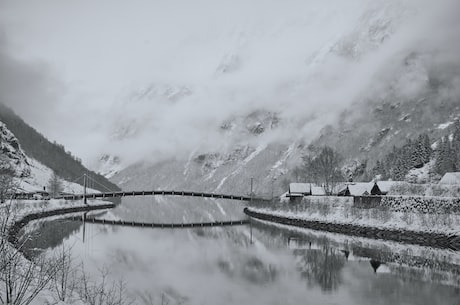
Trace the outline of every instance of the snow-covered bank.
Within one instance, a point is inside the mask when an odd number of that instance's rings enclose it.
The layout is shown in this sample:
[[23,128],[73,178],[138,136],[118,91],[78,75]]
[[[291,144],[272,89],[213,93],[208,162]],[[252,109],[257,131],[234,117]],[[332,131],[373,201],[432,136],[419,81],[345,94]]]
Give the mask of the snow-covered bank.
[[[2,285],[0,289],[0,300],[2,301],[13,298],[17,299],[23,297],[27,299],[26,303],[16,303],[19,304],[30,304],[34,305],[45,304],[59,304],[63,305],[72,304],[84,305],[86,303],[81,302],[78,295],[72,296],[72,302],[68,303],[57,301],[58,297],[53,289],[52,282],[57,280],[54,275],[59,272],[64,273],[66,271],[59,260],[64,258],[45,258],[41,257],[37,259],[29,260],[22,254],[21,245],[16,244],[17,232],[31,220],[52,215],[59,215],[73,212],[102,209],[114,207],[114,203],[98,200],[90,200],[87,205],[80,202],[73,202],[53,199],[45,201],[26,200],[22,201],[11,201],[0,206],[0,217],[2,225],[1,248],[3,269],[1,275]],[[15,286],[17,280],[22,287],[19,291],[17,286]],[[2,289],[6,287],[8,290]]]
[[11,201],[0,205],[0,215],[4,216],[5,211],[8,211],[10,217],[8,219],[8,225],[10,225],[16,221],[29,215],[38,213],[56,211],[54,210],[73,209],[78,208],[106,206],[107,204],[111,204],[111,202],[100,200],[88,200],[88,204],[86,205],[81,201],[71,201],[59,199],[52,199],[48,200],[23,200]]
[[250,217],[271,222],[316,230],[362,237],[396,241],[398,242],[445,249],[460,250],[460,235],[449,234],[429,232],[423,232],[400,229],[395,229],[379,228],[371,226],[363,226],[344,223],[338,223],[323,221],[303,219],[296,217],[289,217],[282,215],[276,215],[269,212],[262,212],[253,210],[249,208],[245,208],[244,213]]
[[460,215],[455,213],[425,213],[392,211],[391,209],[379,208],[374,208],[366,209],[353,207],[353,205],[338,199],[340,197],[330,197],[330,199],[319,202],[305,199],[300,203],[296,204],[287,203],[274,207],[250,208],[257,212],[276,216],[292,218],[311,221],[318,221],[336,224],[342,224],[391,230],[402,230],[426,233],[435,233],[460,235]]

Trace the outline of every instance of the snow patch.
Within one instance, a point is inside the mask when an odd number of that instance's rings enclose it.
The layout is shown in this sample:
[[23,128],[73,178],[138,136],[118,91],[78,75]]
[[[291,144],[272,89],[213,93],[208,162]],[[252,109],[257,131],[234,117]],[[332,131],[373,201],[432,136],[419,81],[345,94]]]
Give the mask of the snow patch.
[[290,157],[293,152],[296,145],[296,143],[292,143],[288,148],[281,159],[277,161],[275,165],[271,168],[271,171],[273,171],[275,170],[284,164],[289,157]]
[[444,130],[445,129],[452,125],[455,122],[450,122],[452,121],[444,123],[438,125],[437,128],[438,129]]

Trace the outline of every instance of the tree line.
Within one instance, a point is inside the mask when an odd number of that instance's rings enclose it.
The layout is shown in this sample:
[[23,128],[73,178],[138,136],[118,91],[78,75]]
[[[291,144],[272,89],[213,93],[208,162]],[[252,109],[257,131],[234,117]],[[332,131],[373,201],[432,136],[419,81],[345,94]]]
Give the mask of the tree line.
[[381,160],[377,160],[376,165],[371,170],[371,177],[379,177],[383,180],[390,180],[388,179],[399,181],[405,180],[405,178],[411,169],[417,168],[421,168],[431,160],[433,153],[429,136],[426,134],[420,134],[416,140],[408,139],[406,141],[401,147],[397,147],[393,146],[392,150]]
[[454,125],[454,130],[452,134],[453,135],[445,136],[438,142],[437,149],[437,156],[435,168],[436,172],[442,175],[448,172],[453,172],[460,171],[460,121],[456,121]]
[[379,175],[384,180],[390,179],[395,180],[405,180],[407,175],[411,169],[422,167],[433,159],[435,160],[433,168],[431,168],[431,173],[441,176],[448,172],[455,172],[460,171],[460,121],[456,121],[453,125],[452,132],[438,140],[432,148],[431,145],[432,141],[427,134],[422,134],[415,140],[408,139],[403,146],[398,148],[394,147],[392,151],[385,156],[382,160],[378,160],[375,166],[372,170],[372,177]]

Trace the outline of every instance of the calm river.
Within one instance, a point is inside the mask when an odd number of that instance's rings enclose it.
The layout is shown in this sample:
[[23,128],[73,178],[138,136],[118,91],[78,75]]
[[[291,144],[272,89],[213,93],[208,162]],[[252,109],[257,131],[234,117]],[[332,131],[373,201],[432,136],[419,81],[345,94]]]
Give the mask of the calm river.
[[[252,225],[232,227],[186,229],[159,229],[137,228],[84,223],[63,219],[34,221],[26,227],[25,231],[33,236],[26,245],[28,252],[44,251],[50,253],[65,246],[71,249],[75,263],[83,263],[86,269],[96,276],[96,270],[107,268],[112,278],[125,280],[130,295],[136,297],[139,304],[340,304],[431,304],[460,305],[460,254],[455,252],[386,242],[355,238],[342,235],[280,227],[253,221]],[[180,222],[207,220],[231,220],[244,219],[241,203],[208,200],[200,202],[174,198],[156,199],[128,199],[112,211],[100,213],[97,218],[160,222]]]

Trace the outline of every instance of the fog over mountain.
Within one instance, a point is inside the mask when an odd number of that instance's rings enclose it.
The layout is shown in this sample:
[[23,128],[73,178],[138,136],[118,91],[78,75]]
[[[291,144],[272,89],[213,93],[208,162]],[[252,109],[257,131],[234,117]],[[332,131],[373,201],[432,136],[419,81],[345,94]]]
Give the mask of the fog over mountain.
[[[143,159],[160,160],[172,157],[187,159],[191,152],[229,151],[237,144],[250,143],[254,146],[271,143],[286,143],[301,138],[307,142],[314,139],[325,125],[335,122],[342,111],[351,107],[359,112],[360,104],[389,98],[403,102],[420,96],[436,82],[443,88],[433,103],[444,98],[458,98],[460,94],[460,37],[459,2],[454,0],[430,1],[426,0],[284,1],[213,1],[209,0],[195,1],[67,1],[48,0],[32,3],[4,0],[0,5],[0,26],[4,29],[0,46],[0,100],[9,105],[41,131],[62,143],[90,164],[104,153],[119,156],[127,165]],[[265,115],[275,117],[276,128],[265,128],[258,136],[244,131],[263,120]],[[256,117],[252,122],[244,119],[251,115]]]

